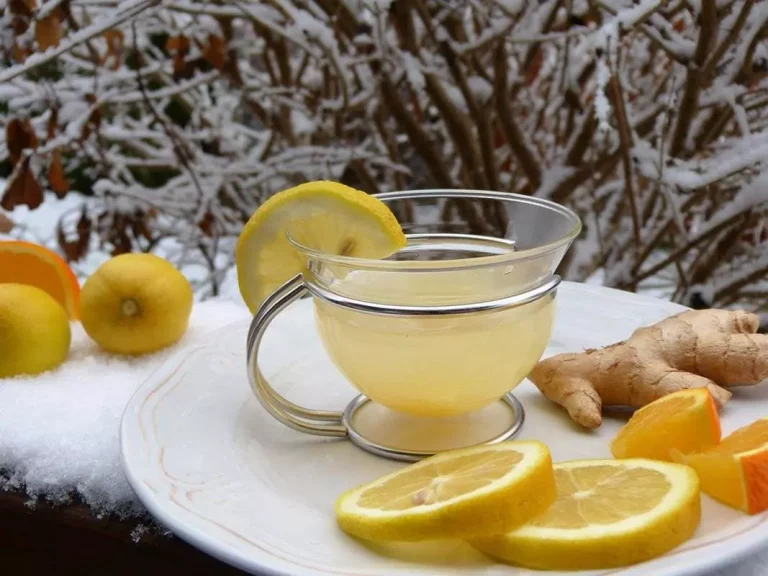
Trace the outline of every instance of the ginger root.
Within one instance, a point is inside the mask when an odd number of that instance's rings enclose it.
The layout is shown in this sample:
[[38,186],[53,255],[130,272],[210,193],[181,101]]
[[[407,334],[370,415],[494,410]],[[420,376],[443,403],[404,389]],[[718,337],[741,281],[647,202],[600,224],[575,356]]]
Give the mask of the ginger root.
[[710,310],[685,311],[649,326],[637,329],[629,339],[598,350],[589,349],[582,353],[559,354],[539,362],[528,377],[547,398],[564,407],[575,422],[587,428],[597,428],[601,423],[601,406],[625,406],[639,408],[667,394],[683,389],[707,387],[720,407],[732,397],[726,387],[758,384],[768,377],[768,335],[755,334],[760,323],[756,315],[742,311]]

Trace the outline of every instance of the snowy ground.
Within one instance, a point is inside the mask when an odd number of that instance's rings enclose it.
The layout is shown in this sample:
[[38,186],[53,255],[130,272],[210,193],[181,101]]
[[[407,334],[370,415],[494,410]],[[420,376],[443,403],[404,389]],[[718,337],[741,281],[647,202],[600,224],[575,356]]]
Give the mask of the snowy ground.
[[211,331],[235,321],[249,318],[249,313],[245,307],[227,300],[212,299],[194,306],[187,333],[178,344],[155,354],[133,359],[105,354],[89,339],[79,324],[72,324],[73,340],[67,362],[56,369],[34,377],[18,377],[0,381],[0,489],[25,490],[32,500],[43,498],[56,502],[67,502],[75,493],[97,513],[116,513],[122,516],[142,516],[144,510],[125,479],[119,460],[119,425],[126,404],[139,385],[171,355],[181,347],[202,343]]
[[[25,490],[32,505],[38,497],[64,503],[76,495],[90,506],[96,514],[113,513],[140,517],[144,512],[126,481],[119,462],[118,429],[124,407],[139,384],[179,347],[199,342],[211,331],[236,320],[250,317],[238,292],[235,274],[233,269],[224,280],[221,296],[197,304],[194,308],[187,333],[179,344],[156,354],[130,360],[102,353],[88,338],[78,324],[73,325],[73,340],[68,361],[58,369],[34,378],[14,378],[0,382],[0,489]],[[48,193],[43,204],[32,212],[24,206],[0,214],[13,221],[13,228],[0,239],[23,239],[44,245],[58,252],[55,226],[62,214],[77,214],[89,198],[76,194],[70,194],[61,200]],[[110,256],[98,248],[94,237],[92,248],[83,260],[71,265],[82,282]],[[189,265],[181,270],[193,282],[200,278],[201,270]],[[158,252],[162,257],[163,249],[172,250],[174,245],[166,244]]]

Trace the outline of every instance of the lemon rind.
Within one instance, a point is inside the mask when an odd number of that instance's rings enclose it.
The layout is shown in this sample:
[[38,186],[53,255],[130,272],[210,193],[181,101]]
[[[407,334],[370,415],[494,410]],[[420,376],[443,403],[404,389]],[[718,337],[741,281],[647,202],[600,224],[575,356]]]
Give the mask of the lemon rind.
[[[415,516],[432,514],[441,508],[477,498],[488,494],[492,494],[500,488],[508,485],[527,475],[538,467],[548,457],[548,451],[542,451],[543,444],[535,441],[521,441],[513,443],[509,442],[488,446],[482,451],[515,451],[523,454],[523,459],[514,466],[507,474],[483,487],[450,499],[432,504],[425,504],[405,510],[385,511],[378,509],[358,506],[357,501],[368,490],[384,483],[400,474],[402,470],[393,472],[378,479],[374,483],[370,483],[342,494],[338,500],[338,510],[345,513],[378,518],[394,518],[401,517],[406,514]],[[430,463],[448,460],[467,454],[480,453],[476,447],[452,451],[448,454],[436,456]]]
[[624,535],[634,532],[640,532],[649,525],[670,514],[674,514],[690,500],[699,497],[699,480],[695,471],[689,466],[645,459],[635,459],[613,460],[574,461],[555,464],[555,469],[580,468],[605,465],[629,469],[634,468],[655,470],[663,474],[670,483],[670,490],[655,507],[648,511],[615,523],[604,525],[591,524],[578,528],[559,528],[530,525],[526,525],[508,533],[503,537],[516,538],[529,538],[555,540],[597,540],[616,535]]

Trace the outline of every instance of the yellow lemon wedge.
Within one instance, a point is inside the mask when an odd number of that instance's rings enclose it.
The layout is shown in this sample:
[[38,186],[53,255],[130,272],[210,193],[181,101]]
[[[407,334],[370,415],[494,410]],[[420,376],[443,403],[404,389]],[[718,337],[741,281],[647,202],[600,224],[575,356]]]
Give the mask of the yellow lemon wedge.
[[581,570],[614,568],[642,562],[672,550],[692,536],[701,520],[699,479],[692,468],[677,464],[642,459],[572,461],[554,465],[558,498],[547,511],[522,527],[505,534],[470,541],[474,547],[495,559],[525,567],[543,570]]
[[542,513],[554,502],[556,491],[550,452],[544,444],[533,441],[516,441],[450,451],[438,454],[342,494],[336,502],[336,518],[342,530],[351,535],[372,541],[416,541],[449,538],[466,538],[504,532],[522,524]]
[[252,313],[256,311],[267,296],[279,286],[304,269],[304,260],[287,238],[287,231],[298,242],[312,249],[326,254],[375,259],[385,258],[406,245],[406,238],[395,216],[383,202],[366,193],[335,182],[325,181],[312,181],[280,192],[272,196],[255,211],[239,235],[235,253],[240,293]]

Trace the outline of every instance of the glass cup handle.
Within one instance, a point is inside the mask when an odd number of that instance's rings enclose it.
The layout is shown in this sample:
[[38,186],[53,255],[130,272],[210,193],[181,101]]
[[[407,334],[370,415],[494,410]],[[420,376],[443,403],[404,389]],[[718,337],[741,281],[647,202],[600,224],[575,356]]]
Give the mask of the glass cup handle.
[[313,410],[301,407],[285,399],[272,388],[258,367],[258,352],[263,337],[269,325],[280,312],[308,292],[301,274],[298,274],[274,291],[263,303],[255,314],[248,333],[247,346],[247,367],[249,382],[253,391],[257,398],[270,415],[285,425],[304,433],[322,436],[343,437],[347,436],[347,430],[342,422],[343,412]]

